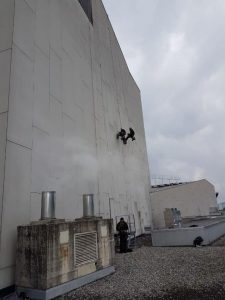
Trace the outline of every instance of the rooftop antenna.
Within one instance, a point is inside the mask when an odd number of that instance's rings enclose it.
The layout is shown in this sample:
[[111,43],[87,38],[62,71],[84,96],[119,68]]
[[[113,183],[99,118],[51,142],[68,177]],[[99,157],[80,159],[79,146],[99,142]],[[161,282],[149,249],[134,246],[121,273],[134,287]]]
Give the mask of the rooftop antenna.
[[176,183],[183,181],[181,179],[181,177],[176,176],[160,175],[153,175],[151,179],[152,183],[152,185],[157,185],[161,184],[161,185],[165,184]]

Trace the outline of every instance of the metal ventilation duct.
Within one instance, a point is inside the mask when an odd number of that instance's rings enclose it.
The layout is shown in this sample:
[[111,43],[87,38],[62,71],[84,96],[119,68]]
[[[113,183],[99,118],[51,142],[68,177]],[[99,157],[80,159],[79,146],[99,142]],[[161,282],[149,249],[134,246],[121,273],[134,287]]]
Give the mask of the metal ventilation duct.
[[83,197],[83,217],[93,217],[94,215],[94,195],[92,194],[84,194]]
[[54,191],[49,191],[47,192],[42,192],[42,196],[41,211],[41,220],[50,219],[54,219],[55,217],[55,200],[56,192]]

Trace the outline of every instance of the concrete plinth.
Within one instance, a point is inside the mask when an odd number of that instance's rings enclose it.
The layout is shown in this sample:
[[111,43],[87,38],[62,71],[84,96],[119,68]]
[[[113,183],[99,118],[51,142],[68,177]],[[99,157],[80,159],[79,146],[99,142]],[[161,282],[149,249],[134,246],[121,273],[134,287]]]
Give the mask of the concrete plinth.
[[110,269],[106,268],[113,266],[114,258],[114,250],[113,227],[112,220],[99,218],[84,218],[73,221],[68,221],[60,220],[35,222],[25,226],[18,226],[18,235],[16,263],[16,287],[23,287],[23,290],[36,290],[35,295],[40,295],[41,299],[50,299],[48,294],[52,295],[52,291],[56,291],[55,293],[66,290],[75,288],[81,284],[85,284],[88,278],[79,280],[78,279],[90,274],[91,281],[108,273]]
[[115,268],[112,266],[107,268],[106,268],[93,273],[74,280],[68,282],[58,286],[46,290],[32,289],[20,287],[17,287],[17,294],[19,295],[23,292],[28,298],[36,300],[48,300],[67,293],[80,287],[87,284],[100,279],[104,277],[112,274],[115,272]]

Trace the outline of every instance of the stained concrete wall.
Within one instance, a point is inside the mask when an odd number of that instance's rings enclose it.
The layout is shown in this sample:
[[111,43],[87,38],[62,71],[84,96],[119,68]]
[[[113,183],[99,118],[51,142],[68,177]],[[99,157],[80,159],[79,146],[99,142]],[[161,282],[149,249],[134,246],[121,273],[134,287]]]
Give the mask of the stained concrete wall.
[[[1,120],[4,124],[0,137],[4,142],[7,128],[6,159],[5,167],[1,166],[0,193],[4,176],[4,188],[1,227],[0,272],[0,289],[14,283],[15,246],[17,226],[39,218],[41,194],[43,190],[56,190],[56,216],[60,218],[73,218],[82,216],[82,193],[95,193],[95,210],[97,215],[106,217],[134,213],[136,219],[137,233],[141,234],[144,226],[151,224],[149,193],[150,184],[140,92],[130,73],[102,3],[100,0],[93,0],[93,26],[89,21],[82,8],[77,0],[3,0],[0,5],[5,9],[9,7],[10,18],[4,18],[5,22],[10,19],[6,32],[0,39],[0,45],[6,43],[6,50],[12,46],[4,41],[13,30],[13,37],[8,117],[2,116]],[[136,133],[136,140],[125,145],[114,137],[121,127],[127,129],[132,126]],[[1,142],[0,165],[4,162],[4,146]]]
[[151,194],[151,202],[152,208],[153,224],[154,228],[165,228],[164,213],[165,208],[176,208],[181,211],[181,216],[183,217],[207,216],[210,212],[210,207],[217,207],[216,195],[214,187],[211,183],[204,179],[198,181],[192,182],[185,184],[163,188],[153,188]]
[[[24,288],[30,288],[40,290],[46,290],[99,270],[113,265],[114,261],[114,238],[112,221],[108,219],[96,218],[83,218],[73,221],[58,220],[48,221],[38,221],[28,225],[18,227],[17,257],[16,258],[16,286]],[[87,258],[81,255],[88,249],[92,249]],[[91,240],[91,246],[87,247],[87,239]],[[82,238],[79,234],[89,233],[89,236],[82,235]],[[79,242],[75,237],[79,235]],[[96,245],[96,240],[99,243]],[[91,232],[92,238],[90,236]]]

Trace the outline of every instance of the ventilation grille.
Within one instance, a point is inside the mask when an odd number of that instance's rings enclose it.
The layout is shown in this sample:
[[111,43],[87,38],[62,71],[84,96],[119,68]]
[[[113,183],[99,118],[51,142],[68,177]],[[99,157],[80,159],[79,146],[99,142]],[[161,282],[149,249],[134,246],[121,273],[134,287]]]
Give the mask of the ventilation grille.
[[75,234],[74,237],[74,264],[77,266],[85,264],[90,262],[94,262],[97,261],[98,257],[97,242],[97,233],[95,232],[86,232],[88,233],[83,233]]

